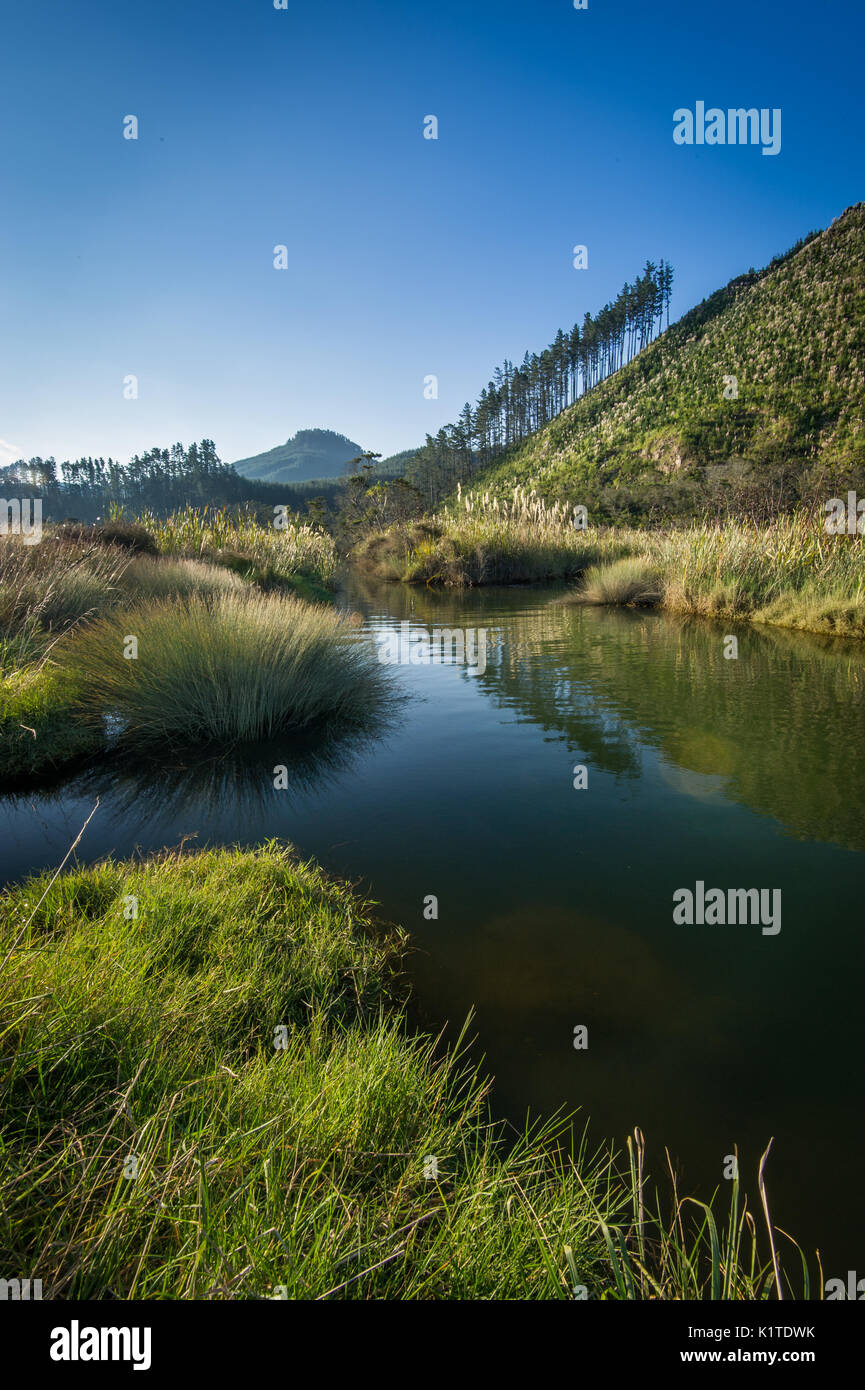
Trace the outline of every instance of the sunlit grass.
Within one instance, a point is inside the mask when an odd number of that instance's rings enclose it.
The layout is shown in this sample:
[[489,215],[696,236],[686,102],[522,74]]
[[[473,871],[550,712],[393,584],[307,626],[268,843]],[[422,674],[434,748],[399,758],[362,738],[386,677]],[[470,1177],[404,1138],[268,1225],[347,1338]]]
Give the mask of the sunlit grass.
[[601,605],[656,605],[662,596],[657,570],[642,557],[628,557],[609,564],[591,567],[584,575],[580,595],[584,602]]
[[580,529],[569,511],[557,505],[550,506],[517,488],[511,503],[471,494],[460,495],[458,505],[423,522],[394,527],[367,537],[356,549],[352,557],[362,569],[378,578],[454,586],[541,582],[573,578],[595,563],[626,554],[627,548],[616,535]]
[[141,557],[133,559],[118,582],[123,599],[136,601],[164,597],[211,596],[221,593],[241,592],[245,586],[242,576],[222,566],[183,558],[162,558]]
[[76,684],[74,676],[61,671],[56,665],[40,660],[15,667],[0,675],[0,778],[9,779],[47,772],[74,759],[98,750],[103,742],[101,732],[76,717]]
[[249,508],[234,514],[226,509],[187,507],[165,518],[145,513],[138,519],[152,535],[162,553],[203,558],[219,559],[221,554],[250,560],[259,571],[279,579],[287,579],[298,575],[310,577],[330,587],[336,578],[339,563],[335,543],[330,535],[319,527],[291,522],[282,527],[261,524]]
[[613,603],[656,603],[672,611],[703,616],[749,620],[838,635],[865,637],[865,548],[860,537],[826,534],[824,510],[802,507],[765,527],[747,522],[705,523],[653,531],[615,526],[577,528],[568,509],[517,488],[510,503],[469,493],[449,510],[422,522],[373,534],[358,547],[355,557],[362,568],[378,577],[417,583],[461,585],[579,579],[573,595],[575,601]]
[[[256,740],[321,719],[358,725],[380,713],[389,700],[390,684],[371,643],[329,609],[287,596],[245,592],[220,594],[210,602],[195,594],[182,599],[159,600],[122,613],[109,613],[77,635],[63,654],[79,683],[81,708],[97,719],[107,712],[121,721],[123,742],[130,747]],[[129,636],[137,640],[137,657],[124,657]]]
[[[71,870],[52,881],[47,875],[7,891],[0,904],[0,1010],[4,1066],[0,1074],[0,1241],[11,1269],[43,1279],[45,1297],[258,1299],[274,1297],[388,1299],[758,1298],[777,1295],[767,1225],[763,1242],[734,1182],[728,1221],[674,1193],[671,1218],[651,1210],[641,1137],[629,1148],[630,1172],[580,1146],[570,1157],[568,1129],[552,1123],[505,1137],[489,1116],[486,1083],[466,1060],[461,1037],[447,1056],[433,1039],[409,1032],[400,1007],[401,932],[384,935],[355,894],[273,841],[253,851],[217,850]],[[797,1252],[792,1263],[798,1288],[809,1275]]]
[[49,533],[37,544],[25,547],[17,537],[0,538],[0,632],[6,637],[60,629],[102,610],[119,595],[119,582],[130,561],[130,555],[109,547],[61,539]]
[[[273,844],[249,853],[223,851],[71,872],[45,892],[47,879],[13,890],[4,903],[3,951],[21,937],[0,984],[0,1009],[5,1023],[2,1098],[4,1164],[0,1190],[0,1239],[12,1268],[39,1272],[48,1297],[273,1298],[281,1286],[291,1298],[539,1298],[563,1293],[566,1237],[588,1279],[592,1254],[598,1254],[594,1213],[576,1176],[558,1175],[541,1142],[524,1140],[505,1153],[493,1139],[482,1081],[462,1063],[408,1033],[392,999],[393,946],[370,928],[365,909],[350,892]],[[551,1270],[539,1234],[556,1252]],[[137,918],[124,916],[131,897],[137,899]]]

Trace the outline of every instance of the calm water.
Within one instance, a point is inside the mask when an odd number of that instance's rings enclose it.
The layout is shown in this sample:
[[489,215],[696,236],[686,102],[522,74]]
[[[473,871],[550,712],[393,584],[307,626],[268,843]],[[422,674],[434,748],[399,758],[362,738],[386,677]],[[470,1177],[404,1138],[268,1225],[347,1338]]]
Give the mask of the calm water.
[[[489,630],[486,671],[438,665],[393,668],[393,677],[410,695],[386,736],[367,745],[293,748],[289,743],[247,751],[242,758],[75,779],[47,792],[0,799],[0,874],[8,880],[59,862],[99,795],[101,802],[78,853],[82,860],[149,850],[195,835],[198,843],[251,842],[278,835],[370,891],[385,918],[404,924],[415,943],[410,965],[418,1011],[427,1025],[460,1027],[471,1007],[499,1113],[514,1118],[578,1107],[594,1138],[622,1140],[638,1124],[648,1139],[651,1172],[661,1175],[665,1144],[678,1161],[686,1189],[709,1195],[735,1142],[750,1192],[761,1150],[775,1136],[768,1186],[776,1222],[823,1255],[827,1278],[865,1271],[865,1203],[860,1178],[865,1126],[861,1105],[862,899],[865,840],[865,652],[783,632],[740,630],[738,662],[723,659],[724,629],[651,614],[560,607],[549,591],[498,590],[458,597],[353,583],[341,600],[379,632],[402,621]],[[676,926],[671,916],[675,889],[709,886],[782,889],[781,934],[767,937],[755,926]],[[292,788],[274,792],[272,768],[289,764]],[[588,1050],[572,1047],[576,1024],[589,1027]],[[575,763],[588,768],[588,789],[572,787]],[[424,898],[438,897],[438,921],[423,919]]]

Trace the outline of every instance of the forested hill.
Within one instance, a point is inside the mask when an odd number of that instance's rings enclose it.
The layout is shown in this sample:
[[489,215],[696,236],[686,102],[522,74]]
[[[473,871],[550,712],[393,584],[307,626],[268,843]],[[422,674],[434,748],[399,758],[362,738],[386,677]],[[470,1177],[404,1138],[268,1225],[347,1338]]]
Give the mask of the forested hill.
[[619,370],[589,391],[520,446],[475,472],[470,486],[505,495],[517,484],[536,489],[542,496],[576,501],[624,496],[723,486],[725,480],[798,477],[802,491],[833,478],[865,478],[865,203],[858,203],[820,234],[813,234],[760,272],[748,271],[696,307]]
[[327,429],[309,429],[299,431],[285,443],[259,455],[239,460],[232,465],[241,476],[271,482],[304,482],[309,480],[341,477],[351,472],[350,461],[362,453],[361,447],[343,435]]

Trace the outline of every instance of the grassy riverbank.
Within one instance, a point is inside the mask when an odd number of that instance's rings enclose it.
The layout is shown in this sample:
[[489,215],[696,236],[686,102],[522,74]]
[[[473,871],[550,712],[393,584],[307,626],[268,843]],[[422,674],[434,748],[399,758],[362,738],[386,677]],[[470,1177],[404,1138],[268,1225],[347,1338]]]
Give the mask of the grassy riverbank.
[[180,555],[200,560],[209,560],[230,567],[263,587],[284,586],[294,589],[301,597],[323,600],[331,593],[336,580],[339,562],[334,539],[320,527],[285,520],[283,525],[262,525],[250,508],[234,515],[226,509],[188,507],[161,519],[147,512],[139,520],[163,555]]
[[131,863],[110,862],[14,887],[2,901],[0,1007],[4,1025],[1,1088],[0,1238],[9,1268],[43,1280],[46,1298],[573,1298],[599,1298],[768,1296],[772,1273],[751,1258],[749,1228],[735,1183],[727,1232],[696,1203],[665,1229],[653,1218],[642,1144],[632,1145],[622,1181],[607,1161],[562,1158],[550,1127],[505,1142],[489,1120],[485,1085],[463,1060],[408,1030],[400,1007],[400,932],[385,936],[350,890],[273,842],[254,851],[218,850]]
[[158,742],[186,748],[210,740],[252,740],[320,720],[356,725],[387,702],[384,675],[372,652],[329,605],[337,555],[330,537],[314,528],[289,525],[281,530],[256,525],[252,517],[189,510],[163,521],[49,529],[38,544],[26,547],[16,536],[0,540],[0,778],[35,777],[108,749],[107,718],[112,717],[117,746],[135,749]]
[[351,560],[363,572],[376,579],[458,587],[467,586],[560,581],[576,577],[591,565],[626,554],[628,545],[609,532],[575,530],[569,512],[555,504],[551,506],[519,492],[511,504],[468,494],[459,506],[423,520],[370,533],[352,552]]
[[574,595],[574,601],[658,606],[678,613],[767,624],[836,636],[865,638],[865,550],[859,537],[826,535],[820,512],[802,511],[780,518],[769,528],[730,522],[720,526],[706,524],[668,532],[626,533],[630,558],[604,562],[588,571]]
[[394,527],[368,537],[354,552],[359,567],[376,578],[455,586],[579,579],[572,598],[581,602],[655,606],[679,613],[762,623],[839,636],[865,638],[865,551],[861,538],[825,533],[825,514],[817,508],[799,510],[763,528],[747,522],[706,523],[663,530],[641,530],[625,527],[576,529],[564,509],[518,492],[510,505],[469,495],[460,507],[409,527]]

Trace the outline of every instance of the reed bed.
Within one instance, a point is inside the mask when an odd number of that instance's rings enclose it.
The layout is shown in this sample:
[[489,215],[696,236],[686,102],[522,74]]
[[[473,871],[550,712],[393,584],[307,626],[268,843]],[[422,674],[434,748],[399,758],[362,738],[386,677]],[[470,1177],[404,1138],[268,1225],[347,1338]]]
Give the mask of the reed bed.
[[196,508],[189,505],[164,519],[147,512],[137,519],[153,537],[162,553],[202,558],[230,557],[236,560],[246,560],[260,572],[283,580],[300,574],[314,578],[327,588],[334,584],[339,564],[335,543],[328,533],[319,527],[290,522],[280,529],[272,524],[263,525],[249,506],[238,512],[207,507]]
[[489,496],[459,493],[457,505],[422,522],[393,527],[365,538],[352,554],[357,565],[375,577],[417,583],[463,586],[554,581],[577,577],[590,566],[628,553],[617,534],[579,529],[573,525],[573,513],[559,504],[550,505],[517,487],[510,503]]
[[516,487],[509,502],[486,494],[459,494],[455,506],[424,521],[371,535],[354,552],[359,565],[377,577],[432,584],[461,585],[543,581],[576,577],[582,581],[572,595],[574,602],[652,604],[681,613],[765,623],[840,636],[865,637],[865,548],[862,537],[827,534],[823,508],[804,506],[764,527],[750,522],[709,523],[661,530],[642,530],[626,527],[576,527],[572,508],[547,503],[533,492]]
[[628,538],[636,554],[660,576],[658,603],[670,611],[772,624],[827,634],[865,638],[865,551],[860,537],[830,536],[824,531],[821,514],[802,509],[765,528],[746,523],[700,526],[666,532],[634,533]]

